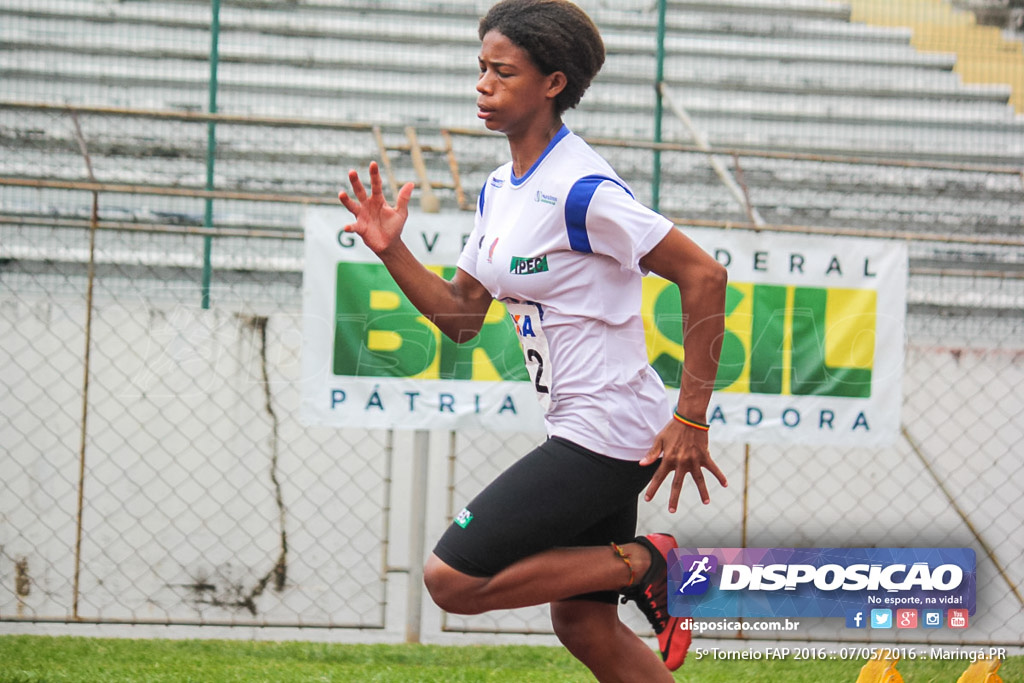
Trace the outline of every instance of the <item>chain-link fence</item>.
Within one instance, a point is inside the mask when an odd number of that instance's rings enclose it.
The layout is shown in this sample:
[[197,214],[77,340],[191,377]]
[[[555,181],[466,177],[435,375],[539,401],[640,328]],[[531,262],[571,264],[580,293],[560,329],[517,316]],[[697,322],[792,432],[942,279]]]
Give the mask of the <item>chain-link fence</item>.
[[[411,537],[409,445],[400,433],[308,426],[298,416],[302,323],[302,207],[331,203],[346,170],[381,159],[390,186],[413,180],[447,212],[471,210],[486,173],[505,160],[505,142],[473,128],[475,17],[490,3],[222,3],[215,107],[211,107],[211,6],[204,2],[48,2],[8,2],[0,16],[0,154],[0,376],[0,621],[270,625],[387,628],[391,578]],[[895,447],[872,450],[716,443],[716,455],[732,482],[708,507],[691,504],[669,517],[662,498],[642,508],[641,527],[671,529],[693,546],[965,546],[978,552],[978,613],[965,635],[930,631],[929,640],[1019,644],[1024,637],[1024,450],[1024,275],[1022,131],[1004,86],[965,87],[951,70],[954,57],[915,52],[904,31],[850,24],[848,7],[831,2],[765,7],[737,2],[669,2],[661,143],[654,146],[656,3],[593,4],[610,50],[608,65],[569,125],[589,138],[648,203],[654,197],[677,224],[905,240],[910,252],[902,437]],[[539,437],[457,431],[429,456],[447,475],[428,477],[428,538],[481,487]],[[549,632],[545,609],[469,617],[443,616],[443,631]],[[808,620],[798,638],[858,638],[827,620]]]

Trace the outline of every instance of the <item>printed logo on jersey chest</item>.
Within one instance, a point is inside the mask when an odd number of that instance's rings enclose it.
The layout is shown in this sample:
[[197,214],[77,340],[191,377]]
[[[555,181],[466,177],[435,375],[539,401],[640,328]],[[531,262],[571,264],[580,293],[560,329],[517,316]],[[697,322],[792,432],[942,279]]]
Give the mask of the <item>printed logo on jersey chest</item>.
[[530,274],[545,272],[549,270],[547,259],[547,255],[535,257],[523,257],[513,256],[510,262],[510,273],[519,275]]

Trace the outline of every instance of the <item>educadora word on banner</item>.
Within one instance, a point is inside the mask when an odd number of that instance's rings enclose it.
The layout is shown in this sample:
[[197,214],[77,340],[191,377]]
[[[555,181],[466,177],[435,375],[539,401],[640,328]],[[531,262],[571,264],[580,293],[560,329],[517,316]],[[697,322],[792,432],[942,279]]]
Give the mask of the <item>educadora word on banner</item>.
[[668,577],[669,613],[678,617],[834,617],[847,619],[851,628],[891,628],[897,615],[905,620],[896,627],[917,627],[919,614],[922,618],[921,627],[964,628],[976,608],[976,556],[971,548],[681,548],[670,551]]
[[[723,343],[715,390],[707,415],[713,439],[866,446],[890,443],[898,437],[902,374],[907,253],[901,242],[686,228],[685,233],[729,270]],[[542,413],[530,375],[518,339],[523,330],[499,302],[493,303],[477,337],[460,346],[443,335],[409,303],[380,262],[353,236],[338,229],[345,223],[344,211],[317,207],[307,212],[304,302],[302,415],[313,424],[378,428],[445,429],[480,427],[500,431],[543,430]],[[682,323],[684,317],[677,288],[662,278],[645,277],[640,301],[648,356],[674,400],[683,366]],[[448,278],[472,227],[472,215],[439,216],[413,214],[404,238],[416,256],[441,277]],[[508,266],[522,277],[540,277],[558,267],[557,254],[534,254],[530,263],[544,263],[543,269],[510,262]]]

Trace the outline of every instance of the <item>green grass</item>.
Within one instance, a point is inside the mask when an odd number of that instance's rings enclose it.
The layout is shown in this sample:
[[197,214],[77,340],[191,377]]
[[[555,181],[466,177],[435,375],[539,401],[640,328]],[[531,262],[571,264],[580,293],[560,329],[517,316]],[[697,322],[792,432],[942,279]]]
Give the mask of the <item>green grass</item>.
[[[208,640],[143,640],[29,636],[0,636],[0,683],[87,682],[258,682],[289,683],[294,682],[511,683],[592,682],[590,674],[563,649],[552,647],[528,646],[476,646],[454,647],[405,645],[348,645],[299,642],[264,642]],[[797,683],[802,682],[855,683],[862,661],[807,662],[790,659],[766,661],[726,661],[691,657],[675,678],[679,681],[710,683],[763,682]],[[961,661],[901,661],[898,667],[907,683],[954,683],[969,663]],[[1005,682],[1024,682],[1024,657],[1010,657],[998,672]]]

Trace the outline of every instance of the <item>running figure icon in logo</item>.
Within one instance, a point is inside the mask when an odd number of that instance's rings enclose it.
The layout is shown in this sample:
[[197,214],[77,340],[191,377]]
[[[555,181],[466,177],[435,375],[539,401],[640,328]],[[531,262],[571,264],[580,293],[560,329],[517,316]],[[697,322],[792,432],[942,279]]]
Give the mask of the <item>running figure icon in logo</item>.
[[685,595],[696,595],[705,594],[710,584],[708,575],[716,571],[718,566],[718,558],[714,555],[687,555],[679,557],[679,564],[684,567],[689,566],[683,575],[683,581],[678,590],[678,594]]

